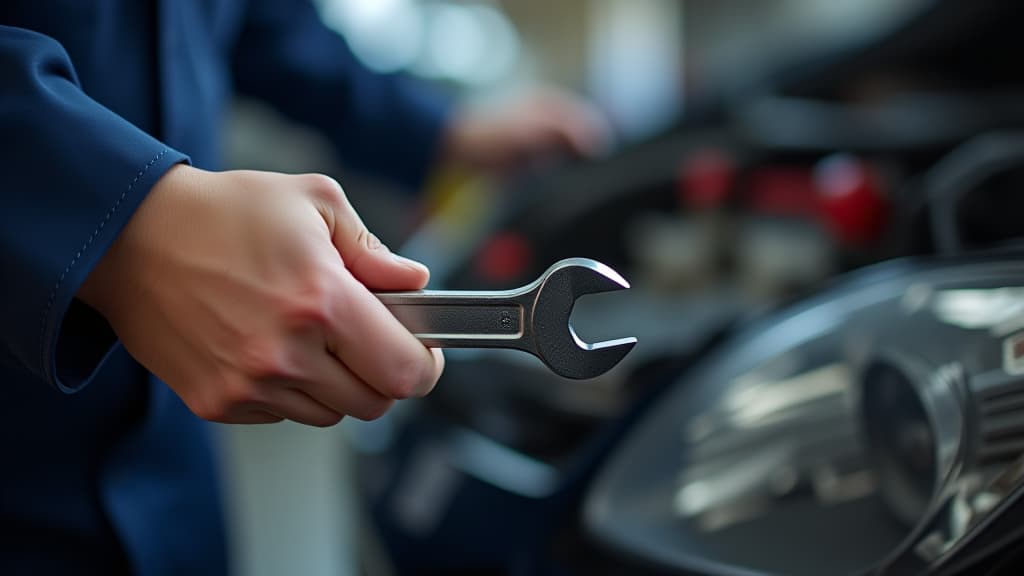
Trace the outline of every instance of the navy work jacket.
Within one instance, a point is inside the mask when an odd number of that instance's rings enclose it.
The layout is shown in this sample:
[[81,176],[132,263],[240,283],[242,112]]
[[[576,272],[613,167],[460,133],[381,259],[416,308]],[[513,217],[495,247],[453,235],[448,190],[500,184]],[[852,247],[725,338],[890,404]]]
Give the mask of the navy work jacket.
[[0,10],[0,467],[0,574],[220,574],[226,569],[219,491],[206,424],[193,416],[176,396],[125,354],[103,319],[73,296],[157,180],[175,163],[188,162],[206,169],[218,168],[218,129],[232,90],[264,98],[288,116],[322,129],[349,164],[414,184],[425,172],[445,118],[444,104],[400,78],[374,74],[361,67],[341,39],[323,26],[309,0],[2,0]]

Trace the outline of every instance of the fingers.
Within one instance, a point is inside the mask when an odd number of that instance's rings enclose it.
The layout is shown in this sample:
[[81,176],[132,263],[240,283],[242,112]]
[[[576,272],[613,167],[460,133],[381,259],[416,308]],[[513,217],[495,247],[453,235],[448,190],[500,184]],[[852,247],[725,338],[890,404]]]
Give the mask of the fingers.
[[513,125],[517,134],[515,142],[510,142],[510,146],[517,148],[516,153],[522,160],[548,155],[554,151],[562,151],[578,157],[594,157],[609,149],[611,129],[596,108],[582,100],[561,92],[544,91],[524,100],[520,109],[509,114],[515,119]]
[[430,273],[425,266],[417,262],[395,255],[368,230],[352,206],[338,183],[329,177],[320,175],[308,175],[310,189],[322,203],[322,213],[327,221],[333,243],[344,261],[345,265],[360,282],[372,290],[415,290],[426,286]]
[[384,397],[395,399],[424,395],[432,389],[443,368],[443,356],[438,352],[432,352],[402,326],[370,290],[412,290],[421,288],[427,283],[429,272],[423,265],[394,255],[369,232],[335,181],[323,176],[309,175],[308,185],[323,205],[321,212],[330,230],[332,241],[344,264],[337,280],[332,280],[335,292],[325,328],[328,349],[353,375]]
[[220,411],[206,414],[207,419],[224,423],[245,424],[277,423],[285,419],[316,427],[328,427],[337,424],[344,416],[349,415],[364,420],[376,419],[385,413],[394,401],[382,395],[355,376],[323,348],[321,339],[321,346],[306,346],[296,349],[293,357],[298,368],[289,375],[252,381],[244,386],[247,391],[242,395],[245,400],[223,406]]
[[267,391],[268,403],[266,410],[281,418],[316,427],[328,427],[337,424],[342,419],[343,414],[328,407],[310,395],[300,388],[286,385],[274,385]]
[[278,423],[284,420],[284,418],[266,411],[253,411],[251,415],[251,419],[243,423],[254,424],[265,424]]
[[341,319],[328,326],[326,336],[328,349],[356,376],[385,397],[396,399],[423,396],[431,390],[440,376],[444,362],[440,352],[428,349],[400,323],[382,303],[353,277],[347,274],[342,277],[341,297],[336,300],[332,318]]
[[[262,383],[266,401],[260,409],[252,409],[236,414],[231,421],[238,423],[255,423],[276,422],[286,419],[317,427],[328,427],[337,424],[346,414],[362,420],[373,420],[379,418],[393,405],[394,401],[369,385],[354,374],[326,350],[321,350],[319,354],[305,354],[304,368],[307,376],[301,380]],[[434,364],[443,368],[443,357],[439,351],[428,351]]]
[[321,350],[318,358],[310,360],[309,367],[315,378],[306,384],[306,391],[324,406],[337,412],[346,414],[362,420],[373,420],[384,414],[393,405],[393,400],[384,396],[355,375],[326,350]]
[[239,411],[230,419],[230,423],[237,424],[248,424],[252,425],[261,424],[268,424],[277,423],[282,421],[286,418],[261,409],[248,409]]
[[263,380],[255,384],[257,400],[234,408],[222,421],[249,424],[275,423],[285,419],[316,427],[328,427],[337,424],[344,416],[348,415],[364,420],[376,419],[385,413],[393,403],[355,376],[322,347],[301,349],[296,356],[297,363],[302,365],[301,375]]
[[578,99],[560,95],[551,102],[549,110],[551,125],[562,145],[571,152],[582,157],[594,157],[605,151],[609,147],[611,130],[603,116],[592,106]]
[[456,114],[446,132],[443,158],[476,168],[501,173],[558,157],[564,153],[580,157],[596,157],[607,151],[612,143],[612,131],[607,120],[595,107],[580,99],[559,91],[541,90],[495,109],[465,109]]

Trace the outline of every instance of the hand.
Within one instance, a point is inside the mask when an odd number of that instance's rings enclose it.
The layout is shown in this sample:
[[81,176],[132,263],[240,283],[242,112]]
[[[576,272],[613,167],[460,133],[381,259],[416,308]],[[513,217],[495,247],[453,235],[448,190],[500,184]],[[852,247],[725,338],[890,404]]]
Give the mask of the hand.
[[590,105],[565,93],[550,91],[541,91],[522,97],[503,106],[490,109],[466,108],[457,112],[450,124],[443,145],[443,160],[493,172],[500,172],[522,167],[533,161],[560,154],[582,157],[596,156],[609,146],[610,130],[604,118]]
[[319,174],[298,176],[245,171],[212,173],[181,165],[172,168],[155,186],[79,293],[79,297],[106,317],[125,346],[137,360],[169,385],[197,415],[208,420],[233,423],[265,423],[287,419],[318,426],[334,425],[346,414],[368,420],[382,415],[395,399],[424,395],[432,389],[444,367],[441,352],[428,350],[392,316],[369,290],[406,290],[423,288],[429,276],[426,267],[394,255],[367,230],[335,181]]

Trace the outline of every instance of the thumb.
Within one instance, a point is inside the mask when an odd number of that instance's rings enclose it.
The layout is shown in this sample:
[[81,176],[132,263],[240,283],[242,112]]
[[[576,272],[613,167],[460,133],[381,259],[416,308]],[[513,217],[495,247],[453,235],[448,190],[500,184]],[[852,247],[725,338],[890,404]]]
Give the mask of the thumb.
[[346,267],[354,277],[371,290],[414,290],[424,288],[429,278],[429,271],[425,265],[392,253],[375,235],[370,232],[348,200],[341,187],[334,179],[322,176],[319,186],[330,187],[328,209],[324,215],[331,233],[332,242],[339,253]]

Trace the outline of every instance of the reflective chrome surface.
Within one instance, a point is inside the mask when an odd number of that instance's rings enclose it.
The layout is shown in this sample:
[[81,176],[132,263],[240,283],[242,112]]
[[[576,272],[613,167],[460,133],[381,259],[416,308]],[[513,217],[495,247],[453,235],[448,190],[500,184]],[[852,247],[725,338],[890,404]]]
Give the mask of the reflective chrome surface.
[[914,265],[896,262],[860,274],[833,290],[751,328],[679,382],[659,402],[621,444],[590,492],[584,509],[589,530],[597,538],[664,565],[713,574],[841,574],[881,568],[908,555],[924,565],[940,564],[969,542],[975,529],[1019,487],[1024,469],[1024,380],[1013,369],[1024,357],[1024,260],[997,262]]
[[638,343],[634,336],[593,343],[583,342],[573,329],[570,319],[576,299],[584,295],[628,289],[630,284],[609,266],[587,258],[568,258],[555,263],[535,281],[516,289],[501,291],[447,291],[425,290],[375,294],[396,318],[428,346],[459,348],[503,348],[526,351],[541,359],[552,371],[563,377],[581,379],[596,377],[613,368]]

